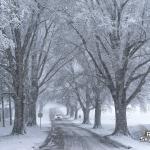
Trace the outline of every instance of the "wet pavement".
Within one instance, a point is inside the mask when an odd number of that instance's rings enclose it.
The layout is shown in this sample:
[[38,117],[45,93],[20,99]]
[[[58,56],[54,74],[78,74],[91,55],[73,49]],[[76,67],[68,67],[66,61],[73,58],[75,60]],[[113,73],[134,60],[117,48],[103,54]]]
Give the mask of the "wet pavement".
[[44,143],[40,148],[40,150],[114,150],[121,149],[119,150],[127,149],[127,148],[120,144],[112,140],[111,140],[107,137],[101,137],[85,129],[79,127],[73,124],[68,121],[56,121],[53,126],[47,138]]

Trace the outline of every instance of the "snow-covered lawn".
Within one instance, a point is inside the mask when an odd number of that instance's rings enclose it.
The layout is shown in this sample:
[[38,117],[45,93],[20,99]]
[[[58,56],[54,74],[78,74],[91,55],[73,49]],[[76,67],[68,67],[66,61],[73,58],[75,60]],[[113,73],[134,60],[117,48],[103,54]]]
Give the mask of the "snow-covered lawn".
[[[131,137],[121,136],[108,136],[112,139],[127,146],[132,147],[132,150],[150,150],[150,143],[142,142],[139,141],[141,140],[132,139]],[[75,123],[79,126],[83,128],[85,128],[95,133],[101,135],[99,136],[103,136],[111,134],[113,130],[114,129],[110,127],[112,126],[102,125],[104,126],[100,129],[92,129],[93,126],[91,125],[86,125],[80,124],[81,122],[79,124],[79,121],[72,121]],[[138,130],[138,126],[132,127],[134,126],[128,128],[130,128],[131,135],[132,134],[131,129],[132,131],[134,127],[134,132],[136,129],[137,133],[139,131],[140,133],[140,130]]]
[[[142,113],[137,111],[138,112],[129,112],[127,113],[128,119],[128,124],[131,135],[136,139],[130,138],[132,137],[118,136],[109,136],[110,138],[127,146],[133,147],[131,148],[134,150],[150,150],[150,143],[142,142],[140,142],[140,136],[143,136],[144,132],[145,128],[146,129],[150,130],[150,112],[146,113]],[[94,120],[94,112],[91,112],[90,116],[90,120],[91,124],[87,125],[80,124],[82,123],[82,119],[78,120],[73,120],[72,118],[72,122],[83,128],[85,128],[89,130],[102,136],[109,135],[113,132],[115,125],[115,123],[114,112],[103,112],[102,115],[102,128],[100,129],[92,129]],[[81,115],[82,117],[82,114]]]
[[41,130],[39,127],[35,127],[27,128],[27,134],[18,136],[12,136],[10,135],[11,131],[11,127],[4,127],[6,128],[0,127],[0,150],[33,150],[37,147],[43,142],[47,135],[47,131],[49,131],[48,127],[43,127]]
[[[43,111],[42,125],[42,129],[38,128],[40,127],[35,127],[27,128],[27,134],[19,136],[11,136],[10,134],[12,130],[12,127],[9,126],[9,120],[6,121],[6,127],[2,127],[2,123],[0,121],[0,150],[33,150],[37,147],[43,143],[47,136],[49,129],[51,125],[50,122],[49,113],[49,109],[52,108],[58,108],[59,106],[60,105],[52,104],[51,103],[45,107]],[[37,122],[39,126],[39,118],[37,118]]]
[[[53,105],[49,105],[43,110],[43,114],[42,123],[43,129],[42,127],[41,131],[39,127],[29,128],[27,130],[27,134],[20,136],[10,136],[11,130],[12,130],[10,126],[8,126],[4,128],[0,126],[0,150],[33,150],[37,147],[44,142],[45,139],[47,135],[47,131],[49,131],[50,124],[49,117],[49,108]],[[109,137],[125,145],[133,147],[133,150],[150,150],[150,143],[144,143],[139,141],[140,136],[142,136],[144,132],[145,128],[146,129],[150,130],[150,112],[146,113],[142,113],[138,111],[134,111],[136,112],[128,112],[127,114],[128,124],[130,132],[135,139],[129,138],[131,137],[117,136],[111,136]],[[110,112],[103,112],[102,115],[102,128],[100,129],[92,129],[94,121],[94,111],[91,111],[90,116],[90,120],[91,124],[89,125],[82,125],[82,118],[83,116],[81,111],[80,110],[79,115],[81,115],[81,119],[74,121],[72,118],[71,120],[78,125],[84,128],[86,128],[102,136],[109,135],[113,132],[115,125],[115,116],[114,111]],[[61,110],[65,115],[65,109],[64,107],[60,108],[63,110]],[[37,121],[39,124],[39,119]],[[55,105],[52,107],[56,107]]]
[[150,143],[144,143],[133,139],[129,137],[121,136],[111,136],[110,138],[114,140],[116,140],[116,141],[128,146],[132,147],[132,150],[150,150]]

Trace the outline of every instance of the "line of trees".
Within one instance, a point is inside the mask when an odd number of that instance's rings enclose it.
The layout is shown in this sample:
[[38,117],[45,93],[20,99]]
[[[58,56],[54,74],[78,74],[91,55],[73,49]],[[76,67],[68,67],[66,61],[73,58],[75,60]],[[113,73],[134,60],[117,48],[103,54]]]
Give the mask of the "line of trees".
[[[74,55],[71,48],[70,49],[66,48],[64,50],[65,43],[61,43],[60,38],[60,34],[63,29],[62,27],[64,23],[60,18],[59,14],[58,7],[57,3],[53,3],[49,0],[40,2],[36,0],[31,1],[3,0],[0,3],[0,9],[1,13],[0,22],[0,58],[1,60],[0,67],[7,72],[6,74],[10,77],[7,79],[7,84],[9,85],[9,89],[8,93],[13,99],[15,113],[12,134],[25,134],[25,125],[31,126],[36,125],[36,117],[37,103],[39,95],[43,94],[47,88],[48,84],[55,75],[62,67],[73,59]],[[60,51],[60,47],[62,47],[62,51]]]
[[4,70],[0,74],[5,82],[4,83],[8,90],[8,94],[13,100],[15,114],[12,134],[21,134],[25,133],[25,125],[31,126],[36,125],[36,115],[38,99],[42,95],[49,90],[51,84],[54,90],[55,99],[66,105],[68,114],[77,118],[79,109],[82,109],[84,116],[83,123],[89,123],[89,116],[90,110],[95,109],[95,121],[94,128],[101,128],[101,109],[104,104],[114,103],[115,108],[116,124],[114,134],[120,134],[129,135],[127,124],[126,110],[128,105],[134,103],[134,101],[146,86],[150,72],[149,27],[150,3],[146,0],[143,1],[139,0],[74,0],[65,1],[45,0],[42,1],[38,0],[19,0],[1,0],[0,5],[0,67]]
[[[116,124],[114,134],[118,134],[129,135],[126,112],[128,105],[134,103],[134,101],[143,90],[148,80],[150,71],[149,42],[149,7],[150,5],[148,1],[142,1],[137,0],[133,1],[129,0],[118,0],[104,1],[96,0],[98,1],[88,0],[82,0],[77,2],[73,10],[67,9],[63,12],[67,22],[70,33],[66,39],[67,42],[77,47],[82,54],[82,58],[77,57],[76,60],[79,68],[82,68],[79,74],[72,69],[66,68],[65,75],[68,80],[65,81],[65,85],[73,90],[77,100],[83,112],[84,116],[83,123],[89,123],[89,113],[92,108],[93,110],[93,99],[95,106],[95,123],[94,127],[100,127],[100,111],[102,102],[99,96],[103,88],[106,88],[111,97],[115,107]],[[72,101],[71,97],[69,101]],[[84,63],[85,60],[86,66]]]

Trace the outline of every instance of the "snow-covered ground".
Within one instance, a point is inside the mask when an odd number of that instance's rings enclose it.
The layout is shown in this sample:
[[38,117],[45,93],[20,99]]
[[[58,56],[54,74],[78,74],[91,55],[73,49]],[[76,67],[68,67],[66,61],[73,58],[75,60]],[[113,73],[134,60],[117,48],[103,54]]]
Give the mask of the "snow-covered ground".
[[[139,139],[132,139],[131,137],[121,136],[108,136],[112,139],[123,144],[124,145],[131,147],[132,147],[133,150],[150,150],[150,143],[142,142],[141,143]],[[92,124],[88,125],[84,125],[80,123],[82,122],[78,120],[77,121],[73,121],[73,123],[75,123],[80,126],[80,127],[85,128],[91,131],[100,135],[101,136],[110,135],[113,131],[114,130],[113,126],[109,125],[102,125],[104,126],[100,129],[92,129],[93,125]],[[137,132],[141,132],[141,130],[139,128],[141,127],[137,126],[129,126],[130,132],[133,136],[135,131]],[[150,130],[150,125],[149,128]]]
[[[49,110],[51,108],[55,108],[59,110],[63,113],[65,113],[65,107],[64,107],[60,105],[53,104],[49,104],[44,108],[43,113],[42,123],[42,127],[41,131],[39,127],[29,128],[27,130],[27,134],[26,134],[22,136],[10,136],[11,130],[12,127],[6,126],[8,127],[4,128],[0,126],[0,150],[33,150],[41,144],[45,139],[47,135],[48,127],[50,127]],[[128,123],[129,128],[130,132],[135,139],[129,138],[131,137],[117,136],[111,136],[109,137],[125,145],[133,147],[133,150],[150,150],[150,143],[144,143],[139,141],[140,136],[143,134],[145,129],[149,129],[150,131],[150,112],[146,113],[143,113],[137,110],[137,111],[134,110],[133,112],[131,111],[127,113]],[[103,112],[102,115],[102,129],[92,129],[94,120],[94,111],[91,111],[90,116],[90,120],[91,124],[89,125],[83,125],[81,124],[83,115],[81,111],[79,111],[79,115],[81,115],[81,119],[80,120],[72,121],[75,123],[79,125],[84,128],[86,128],[103,136],[105,135],[109,135],[113,132],[115,124],[115,118],[114,111],[109,112],[111,111]],[[39,125],[39,118],[37,121]]]
[[[128,119],[128,124],[130,132],[133,137],[134,138],[122,136],[109,136],[110,138],[119,142],[127,146],[129,146],[133,148],[133,150],[150,150],[150,143],[142,142],[140,142],[140,136],[143,136],[145,129],[150,130],[150,112],[145,113],[138,111],[131,112],[131,111],[127,113]],[[85,125],[81,124],[82,122],[82,117],[80,120],[72,121],[81,127],[85,128],[102,136],[109,135],[114,131],[115,123],[115,118],[114,111],[110,112],[103,112],[102,115],[102,128],[100,129],[92,129],[94,120],[94,111],[92,111],[90,115],[90,120],[91,124],[89,125]],[[82,112],[80,112],[81,117],[82,116]]]
[[7,126],[7,127],[4,128],[0,127],[0,150],[33,150],[41,144],[46,137],[47,135],[47,131],[50,130],[46,127],[44,127],[41,129],[38,127],[32,127],[27,129],[27,134],[18,136],[12,136],[10,135],[12,127]]
[[[1,121],[0,124],[0,150],[33,150],[37,148],[37,147],[43,143],[47,136],[49,129],[51,125],[50,123],[49,112],[50,108],[54,108],[59,109],[59,106],[62,112],[64,111],[64,107],[60,107],[60,105],[58,105],[50,103],[51,104],[46,105],[46,107],[44,107],[43,112],[42,124],[42,128],[41,130],[39,126],[35,127],[27,128],[27,134],[18,136],[14,136],[10,135],[12,130],[12,127],[8,125],[8,122],[6,122],[6,127],[2,127]],[[37,120],[38,126],[39,124],[39,117]]]

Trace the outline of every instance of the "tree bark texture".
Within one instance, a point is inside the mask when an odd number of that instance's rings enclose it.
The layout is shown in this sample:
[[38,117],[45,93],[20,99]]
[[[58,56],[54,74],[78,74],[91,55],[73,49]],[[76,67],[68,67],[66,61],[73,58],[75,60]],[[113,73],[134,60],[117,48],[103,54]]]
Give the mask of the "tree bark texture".
[[94,129],[99,128],[101,128],[101,104],[99,100],[96,100],[95,111],[95,115],[94,128],[93,126]]

